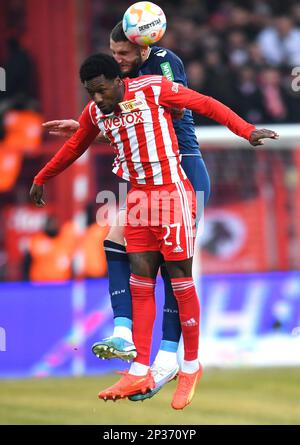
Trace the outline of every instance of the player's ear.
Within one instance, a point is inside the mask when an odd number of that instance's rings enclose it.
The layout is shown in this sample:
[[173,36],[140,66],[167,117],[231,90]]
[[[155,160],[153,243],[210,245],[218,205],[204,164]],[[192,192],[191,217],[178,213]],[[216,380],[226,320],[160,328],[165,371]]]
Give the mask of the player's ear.
[[149,48],[149,46],[145,45],[146,46],[141,46],[140,50],[141,54],[142,57],[146,56]]

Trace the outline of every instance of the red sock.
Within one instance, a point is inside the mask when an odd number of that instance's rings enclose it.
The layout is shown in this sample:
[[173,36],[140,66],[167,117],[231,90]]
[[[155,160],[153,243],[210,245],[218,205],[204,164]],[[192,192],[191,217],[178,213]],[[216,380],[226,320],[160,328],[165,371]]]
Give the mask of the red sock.
[[137,350],[137,356],[135,360],[133,360],[148,366],[150,363],[150,358],[152,335],[153,327],[156,313],[155,298],[154,294],[155,290],[155,280],[151,278],[138,276],[131,273],[130,280],[130,286],[132,301],[133,341]]
[[199,335],[200,309],[200,304],[196,292],[194,283],[192,277],[185,277],[181,278],[172,278],[171,280],[173,291],[177,301],[179,310],[179,314],[184,344],[184,359],[189,361],[197,359],[198,355]]

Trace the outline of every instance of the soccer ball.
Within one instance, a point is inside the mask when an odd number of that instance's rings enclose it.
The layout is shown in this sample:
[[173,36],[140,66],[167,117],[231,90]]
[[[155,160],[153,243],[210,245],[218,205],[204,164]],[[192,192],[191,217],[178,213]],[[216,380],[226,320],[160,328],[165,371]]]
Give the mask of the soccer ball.
[[164,34],[166,29],[166,18],[162,8],[151,2],[144,1],[135,3],[128,8],[124,14],[122,23],[124,32],[129,41],[140,46],[149,45],[158,42]]

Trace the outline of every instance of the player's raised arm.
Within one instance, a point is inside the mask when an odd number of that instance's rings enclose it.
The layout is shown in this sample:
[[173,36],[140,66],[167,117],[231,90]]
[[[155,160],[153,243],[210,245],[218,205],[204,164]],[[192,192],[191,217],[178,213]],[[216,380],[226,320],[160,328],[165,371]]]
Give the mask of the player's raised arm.
[[160,99],[160,104],[167,107],[185,107],[199,114],[204,115],[221,124],[228,127],[232,132],[246,139],[254,146],[263,145],[262,139],[267,138],[277,139],[279,137],[277,133],[273,131],[265,129],[261,130],[257,130],[255,126],[246,121],[239,116],[228,107],[214,98],[202,94],[178,84],[169,81],[163,78]]

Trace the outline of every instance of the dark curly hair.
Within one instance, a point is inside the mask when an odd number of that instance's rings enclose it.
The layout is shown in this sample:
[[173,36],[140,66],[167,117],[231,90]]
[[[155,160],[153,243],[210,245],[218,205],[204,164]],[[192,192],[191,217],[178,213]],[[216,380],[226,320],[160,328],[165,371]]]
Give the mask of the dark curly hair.
[[81,66],[80,71],[80,78],[82,83],[91,79],[102,75],[108,79],[114,79],[121,75],[120,69],[118,63],[114,59],[114,58],[106,54],[102,53],[98,53],[89,57],[85,60]]

